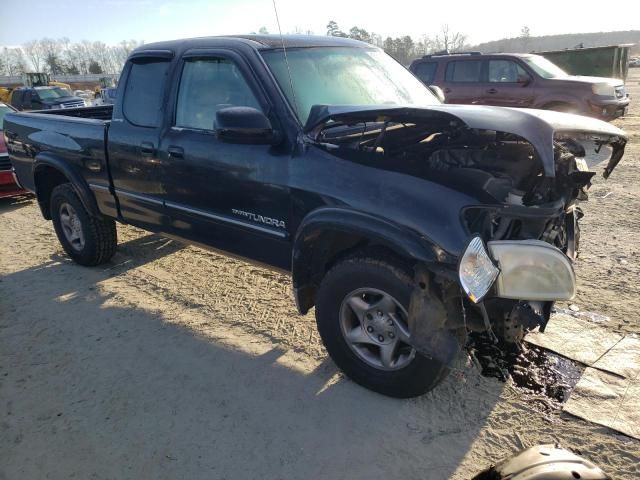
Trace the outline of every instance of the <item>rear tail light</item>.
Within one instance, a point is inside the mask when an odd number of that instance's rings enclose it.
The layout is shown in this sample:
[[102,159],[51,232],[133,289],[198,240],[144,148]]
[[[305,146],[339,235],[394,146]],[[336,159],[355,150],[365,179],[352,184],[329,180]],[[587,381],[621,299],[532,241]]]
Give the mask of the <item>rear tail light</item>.
[[0,130],[0,154],[5,154],[7,153],[7,149],[6,144],[4,138],[4,136]]

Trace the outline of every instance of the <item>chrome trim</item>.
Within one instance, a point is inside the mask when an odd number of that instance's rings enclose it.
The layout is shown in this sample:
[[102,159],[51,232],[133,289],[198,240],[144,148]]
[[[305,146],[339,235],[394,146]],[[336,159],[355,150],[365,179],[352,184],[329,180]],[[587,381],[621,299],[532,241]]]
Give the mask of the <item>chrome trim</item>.
[[201,216],[214,220],[224,222],[243,227],[255,230],[277,236],[281,238],[286,238],[288,234],[286,231],[282,231],[235,219],[222,215],[215,214],[205,211],[184,206],[171,202],[165,202],[166,207]]
[[133,193],[123,190],[115,188],[116,195],[120,195],[126,197],[134,199],[151,204],[163,206],[165,202],[149,196],[138,194]]
[[20,183],[14,167],[12,167],[10,171],[14,180],[15,183],[20,189],[27,190],[24,186],[20,185],[22,184]]
[[106,186],[97,184],[89,183],[90,190],[91,189],[96,191],[109,192],[109,188]]

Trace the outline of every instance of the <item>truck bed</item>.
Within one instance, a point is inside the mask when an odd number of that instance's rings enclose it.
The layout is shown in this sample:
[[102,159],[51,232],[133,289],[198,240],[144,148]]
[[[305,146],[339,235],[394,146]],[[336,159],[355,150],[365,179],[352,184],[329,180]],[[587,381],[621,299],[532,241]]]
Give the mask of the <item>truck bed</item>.
[[82,118],[88,118],[100,120],[112,120],[113,105],[104,105],[102,106],[87,107],[68,109],[63,109],[43,110],[30,113],[35,113],[64,116]]
[[7,135],[11,161],[20,184],[32,192],[37,192],[37,175],[49,175],[46,165],[54,166],[64,173],[70,180],[87,188],[99,188],[95,198],[102,213],[115,215],[114,199],[108,191],[109,181],[106,142],[113,107],[109,106],[41,111],[33,112],[12,112],[6,115],[4,124]]

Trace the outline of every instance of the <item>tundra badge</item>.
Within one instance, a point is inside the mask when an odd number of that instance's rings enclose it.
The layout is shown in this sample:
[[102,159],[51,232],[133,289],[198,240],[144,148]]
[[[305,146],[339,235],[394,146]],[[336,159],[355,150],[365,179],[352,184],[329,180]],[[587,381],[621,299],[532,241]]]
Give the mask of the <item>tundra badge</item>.
[[249,212],[244,211],[236,209],[232,209],[232,212],[236,215],[242,216],[247,218],[255,222],[259,222],[267,225],[282,228],[286,228],[284,221]]

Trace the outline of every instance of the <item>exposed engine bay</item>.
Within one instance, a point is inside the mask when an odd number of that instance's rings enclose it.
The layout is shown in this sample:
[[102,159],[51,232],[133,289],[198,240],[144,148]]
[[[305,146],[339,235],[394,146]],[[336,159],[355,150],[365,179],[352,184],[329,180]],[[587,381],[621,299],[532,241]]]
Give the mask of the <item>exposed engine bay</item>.
[[384,116],[367,121],[329,121],[313,132],[314,140],[333,154],[345,159],[378,168],[401,172],[440,184],[472,196],[478,200],[478,204],[469,207],[464,213],[466,225],[470,233],[480,234],[485,240],[522,239],[540,239],[556,246],[573,259],[577,253],[578,232],[577,222],[582,214],[575,201],[587,200],[587,190],[595,173],[589,170],[589,166],[602,162],[624,149],[624,139],[605,135],[559,135],[553,142],[554,176],[547,175],[539,154],[531,142],[515,134],[485,129],[472,129],[461,123],[446,119],[432,120],[426,123],[401,123]]
[[[573,262],[578,254],[579,236],[578,221],[583,215],[577,203],[588,199],[587,191],[595,174],[590,168],[608,160],[603,176],[607,178],[623,156],[626,139],[621,131],[612,126],[573,115],[511,109],[494,109],[489,112],[460,108],[461,116],[455,106],[444,106],[427,111],[418,109],[339,111],[333,114],[330,108],[320,106],[312,110],[307,134],[316,145],[345,160],[418,177],[463,193],[477,200],[460,213],[469,236],[479,236],[485,243],[510,241],[537,242],[554,246]],[[541,299],[488,296],[479,302],[458,296],[459,288],[433,282],[428,289],[417,292],[412,301],[411,328],[418,334],[413,345],[420,351],[449,364],[455,356],[455,340],[463,326],[468,331],[485,331],[495,338],[510,343],[518,343],[527,331],[537,327],[544,331],[554,302]],[[427,275],[422,271],[421,285],[428,284]],[[427,324],[416,321],[418,317],[431,318]]]

